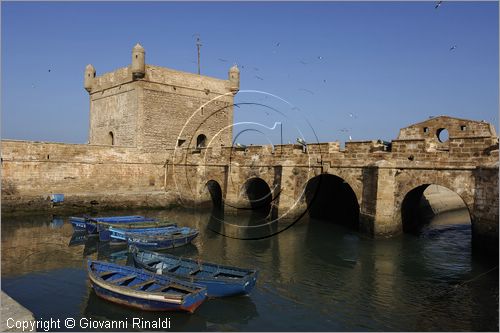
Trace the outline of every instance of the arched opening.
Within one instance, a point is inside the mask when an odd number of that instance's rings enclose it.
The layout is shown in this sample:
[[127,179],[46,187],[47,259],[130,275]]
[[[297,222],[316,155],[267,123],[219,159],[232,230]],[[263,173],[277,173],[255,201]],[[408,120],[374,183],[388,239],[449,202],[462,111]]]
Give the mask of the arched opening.
[[402,203],[401,213],[404,232],[413,233],[420,233],[424,227],[431,228],[440,227],[448,225],[467,225],[470,229],[471,219],[467,206],[461,197],[453,191],[443,186],[431,184],[424,184],[413,189],[407,193]]
[[219,212],[221,211],[223,206],[222,203],[222,191],[221,187],[217,181],[213,180],[209,180],[206,184],[207,189],[210,195],[212,202],[212,207],[214,211],[218,211]]
[[268,185],[265,181],[260,178],[251,178],[244,183],[243,190],[243,195],[247,198],[248,202],[248,206],[251,210],[257,214],[262,217],[268,216],[271,209],[272,195],[271,191]]
[[350,185],[341,178],[330,174],[321,174],[308,181],[305,191],[305,198],[309,216],[315,219],[331,221],[357,230],[359,227],[359,205],[355,194]]
[[441,128],[437,130],[436,134],[438,138],[439,142],[443,143],[448,141],[449,139],[449,135],[448,130],[444,128]]
[[114,135],[112,131],[110,131],[108,135],[109,144],[112,145],[116,144],[115,143],[114,139]]
[[205,135],[203,134],[199,134],[201,135],[198,135],[196,143],[196,148],[202,148],[206,147],[206,141],[207,139]]

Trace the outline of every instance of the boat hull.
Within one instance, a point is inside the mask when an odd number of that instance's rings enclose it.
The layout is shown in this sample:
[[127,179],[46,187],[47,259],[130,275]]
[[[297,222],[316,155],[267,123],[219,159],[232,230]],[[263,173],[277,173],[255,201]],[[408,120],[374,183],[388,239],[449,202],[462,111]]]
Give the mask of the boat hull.
[[135,246],[142,249],[149,250],[162,250],[174,248],[183,246],[188,244],[197,237],[198,233],[197,231],[183,237],[165,238],[154,238],[150,237],[142,238],[138,236],[132,236],[128,237],[127,241],[129,246]]
[[[155,273],[173,277],[188,282],[192,282],[198,284],[207,288],[207,297],[222,297],[249,294],[256,284],[258,273],[256,270],[243,269],[229,266],[223,266],[211,263],[199,263],[191,259],[179,258],[169,255],[146,251],[132,247],[133,259],[136,266],[148,271]],[[218,273],[225,273],[236,272],[243,275],[240,277],[229,278],[203,277],[190,276],[189,271],[194,271],[197,267],[207,271],[212,271],[214,276]],[[155,266],[147,266],[146,261],[154,262],[161,261],[167,264],[162,269]],[[180,268],[174,271],[168,270],[176,260]],[[184,272],[183,274],[177,272]]]
[[99,240],[105,242],[109,241],[113,241],[117,243],[121,242],[126,243],[128,238],[134,235],[139,235],[139,234],[151,236],[163,236],[183,229],[178,227],[176,223],[155,227],[135,228],[128,228],[124,229],[115,227],[103,228],[99,229]]
[[[178,280],[163,277],[163,276],[146,272],[132,267],[95,261],[88,259],[88,275],[92,286],[97,296],[114,303],[138,309],[150,311],[181,311],[194,312],[199,305],[206,299],[206,289],[200,286]],[[180,288],[186,290],[183,294],[167,292],[147,291],[150,285],[158,290],[174,288]],[[118,279],[112,279],[115,275]]]
[[86,230],[88,234],[97,234],[102,225],[131,225],[139,223],[147,223],[158,222],[157,219],[140,216],[121,216],[99,217],[94,218],[85,216],[83,217],[70,217],[70,221],[72,224],[75,230]]
[[140,298],[122,295],[92,283],[92,286],[97,296],[110,302],[129,307],[146,311],[184,311],[192,313],[204,302],[204,297],[194,301],[189,304],[175,304],[150,300],[145,300]]
[[74,231],[86,231],[86,222],[84,218],[72,217],[70,219],[71,224],[72,224]]

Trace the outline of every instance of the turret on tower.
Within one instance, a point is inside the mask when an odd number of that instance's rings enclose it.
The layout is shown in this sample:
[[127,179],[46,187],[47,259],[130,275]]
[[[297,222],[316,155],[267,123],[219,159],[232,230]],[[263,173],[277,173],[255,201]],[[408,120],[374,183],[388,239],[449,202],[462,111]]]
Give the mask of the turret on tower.
[[85,70],[85,86],[90,96],[89,144],[125,147],[135,147],[147,150],[204,147],[207,142],[215,147],[232,146],[233,107],[235,94],[239,91],[239,70],[236,65],[229,69],[229,78],[224,80],[192,73],[188,73],[153,65],[145,65],[145,50],[138,44],[132,48],[132,62],[121,68],[95,77],[95,70],[90,64]]
[[132,70],[133,78],[136,79],[144,78],[145,74],[145,51],[143,47],[138,43],[133,47],[132,54],[132,64],[131,68]]
[[84,88],[89,92],[91,91],[95,76],[96,76],[96,71],[92,64],[88,64],[85,69],[84,80]]
[[240,71],[236,64],[230,68],[229,73],[229,78],[230,86],[229,88],[232,93],[235,94],[239,91],[240,85]]

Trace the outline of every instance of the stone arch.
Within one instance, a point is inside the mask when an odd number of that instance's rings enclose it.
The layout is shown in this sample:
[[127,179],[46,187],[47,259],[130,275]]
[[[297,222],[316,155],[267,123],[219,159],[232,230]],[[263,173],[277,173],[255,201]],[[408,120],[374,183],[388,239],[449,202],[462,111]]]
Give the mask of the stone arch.
[[472,227],[474,227],[474,191],[475,181],[473,171],[466,172],[462,170],[458,171],[446,171],[442,170],[438,172],[435,170],[416,170],[400,170],[396,171],[396,189],[394,201],[393,220],[397,225],[399,231],[403,231],[402,210],[403,201],[409,192],[421,186],[430,184],[442,186],[456,193],[461,198],[468,210],[471,218]]
[[114,134],[111,130],[108,134],[108,141],[110,145],[115,145],[115,139]]
[[215,210],[222,210],[223,206],[223,198],[222,189],[219,183],[215,180],[211,179],[212,180],[208,180],[205,184],[206,189],[207,189],[211,199],[212,203],[212,208]]
[[263,215],[268,215],[271,209],[271,204],[273,200],[273,195],[270,187],[266,181],[259,177],[253,177],[246,180],[241,189],[240,195],[246,202],[245,207],[254,211],[258,212]]
[[363,171],[361,168],[354,171],[351,169],[348,170],[344,168],[330,168],[326,173],[340,178],[350,186],[355,195],[357,199],[358,204],[361,208],[362,201],[363,189],[364,184],[363,175]]
[[305,202],[307,207],[307,211],[310,217],[325,220],[333,221],[336,223],[344,225],[357,230],[359,227],[359,221],[360,207],[358,198],[352,187],[343,178],[329,173],[323,173],[308,180],[305,187],[304,196]]
[[204,148],[206,147],[207,139],[206,135],[202,134],[201,134],[197,136],[196,143],[196,148]]
[[403,232],[416,233],[424,226],[426,222],[423,213],[423,203],[425,206],[424,191],[432,185],[438,185],[438,187],[448,190],[446,195],[453,193],[454,199],[461,203],[462,207],[467,210],[469,217],[469,221],[472,222],[472,217],[471,210],[464,199],[455,191],[445,186],[437,184],[426,183],[417,186],[406,192],[399,207],[401,216],[401,224]]

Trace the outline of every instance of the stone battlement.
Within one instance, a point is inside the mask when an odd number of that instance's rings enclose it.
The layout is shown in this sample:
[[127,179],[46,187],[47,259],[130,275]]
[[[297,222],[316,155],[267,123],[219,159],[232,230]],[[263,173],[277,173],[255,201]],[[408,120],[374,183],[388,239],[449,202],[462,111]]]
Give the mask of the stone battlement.
[[229,80],[226,80],[204,76],[163,67],[150,65],[146,65],[145,76],[140,79],[134,79],[131,67],[129,66],[118,69],[112,72],[105,73],[94,78],[91,87],[90,94],[100,93],[106,90],[121,86],[135,81],[136,80],[175,87],[176,89],[189,89],[203,92],[205,94],[209,93],[221,95],[229,94]]

